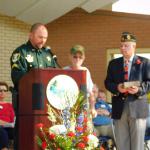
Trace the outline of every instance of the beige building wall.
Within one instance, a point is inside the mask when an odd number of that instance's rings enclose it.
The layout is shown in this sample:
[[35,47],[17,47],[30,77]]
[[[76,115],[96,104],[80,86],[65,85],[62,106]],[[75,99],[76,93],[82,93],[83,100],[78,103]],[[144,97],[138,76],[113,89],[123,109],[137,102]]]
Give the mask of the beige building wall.
[[[10,72],[10,57],[13,50],[22,43],[26,41],[28,36],[27,37],[30,25],[24,23],[15,19],[15,18],[2,15],[1,13],[0,16],[0,81],[6,81],[10,87],[12,84]],[[9,93],[9,98],[7,99],[11,99],[11,93]]]
[[12,17],[8,17],[1,14],[0,15],[0,80],[2,81],[6,81],[9,85],[13,85],[12,84],[10,76],[10,57],[13,50],[22,43],[23,43],[27,40],[28,34],[29,29],[30,25],[28,25],[20,21],[19,21]]

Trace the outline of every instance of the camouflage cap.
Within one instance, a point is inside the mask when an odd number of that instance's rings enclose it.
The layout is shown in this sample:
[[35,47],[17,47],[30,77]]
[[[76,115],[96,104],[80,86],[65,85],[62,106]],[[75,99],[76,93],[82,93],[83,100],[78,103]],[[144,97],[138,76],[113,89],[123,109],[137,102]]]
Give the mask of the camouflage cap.
[[80,53],[83,55],[85,54],[85,48],[81,45],[74,45],[70,50],[70,51],[71,54],[75,54],[79,52]]
[[121,42],[136,42],[136,38],[135,35],[134,35],[131,33],[127,32],[123,32],[121,36]]

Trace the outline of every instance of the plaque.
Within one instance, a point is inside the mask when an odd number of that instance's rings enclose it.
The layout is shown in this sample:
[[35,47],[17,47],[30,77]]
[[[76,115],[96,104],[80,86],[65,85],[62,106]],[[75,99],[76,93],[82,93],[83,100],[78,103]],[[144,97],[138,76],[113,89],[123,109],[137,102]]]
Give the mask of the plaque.
[[133,86],[135,86],[139,87],[140,85],[140,81],[127,81],[129,82],[124,82],[123,85],[124,88],[129,88]]

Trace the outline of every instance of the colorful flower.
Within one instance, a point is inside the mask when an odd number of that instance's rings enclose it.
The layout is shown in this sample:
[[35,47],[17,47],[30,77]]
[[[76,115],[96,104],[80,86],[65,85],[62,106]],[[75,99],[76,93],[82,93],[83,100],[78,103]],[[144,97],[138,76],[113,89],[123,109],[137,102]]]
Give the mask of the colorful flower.
[[87,136],[83,136],[83,140],[86,144],[87,143],[89,139],[88,138]]
[[55,134],[51,133],[49,135],[49,139],[52,140],[55,138]]
[[86,116],[84,119],[84,123],[87,123],[88,119]]
[[41,146],[43,150],[45,150],[47,148],[47,144],[46,141],[43,141],[42,144],[42,146]]
[[83,127],[79,126],[76,127],[77,132],[83,132]]
[[136,62],[136,64],[141,64],[141,60],[139,59],[137,59]]
[[39,128],[43,128],[44,126],[44,124],[43,123],[40,123],[36,124],[36,127]]
[[70,131],[70,132],[67,133],[67,136],[72,137],[76,136],[75,135],[75,133],[74,133]]
[[85,144],[82,142],[81,142],[77,144],[77,148],[84,149],[85,148]]

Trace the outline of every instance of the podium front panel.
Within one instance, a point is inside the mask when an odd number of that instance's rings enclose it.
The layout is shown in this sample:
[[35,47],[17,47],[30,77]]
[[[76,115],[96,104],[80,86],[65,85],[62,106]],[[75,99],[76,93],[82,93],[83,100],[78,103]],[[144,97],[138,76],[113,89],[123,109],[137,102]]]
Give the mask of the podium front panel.
[[[71,70],[53,69],[33,69],[21,79],[19,86],[19,115],[23,115],[42,114],[46,114],[47,112],[47,106],[45,105],[49,104],[46,94],[46,88],[49,81],[53,78],[58,75],[67,75],[73,78],[76,82],[80,90],[85,91],[86,91],[86,71],[80,70]],[[66,83],[61,83],[64,84]]]

